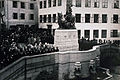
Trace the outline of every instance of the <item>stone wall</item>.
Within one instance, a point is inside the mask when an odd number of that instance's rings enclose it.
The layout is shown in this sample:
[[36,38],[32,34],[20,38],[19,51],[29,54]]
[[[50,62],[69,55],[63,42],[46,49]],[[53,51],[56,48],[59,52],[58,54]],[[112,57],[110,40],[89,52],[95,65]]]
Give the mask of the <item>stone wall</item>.
[[89,75],[88,69],[89,67],[89,63],[91,59],[93,59],[97,58],[95,57],[100,55],[100,47],[97,46],[93,47],[93,49],[86,51],[71,51],[63,52],[59,52],[44,54],[40,55],[30,56],[23,57],[12,64],[8,66],[2,70],[0,72],[0,80],[25,80],[25,78],[32,80],[36,80],[35,79],[41,71],[46,70],[49,72],[55,71],[56,72],[52,74],[55,74],[57,76],[58,80],[64,80],[65,75],[66,75],[70,78],[74,77],[73,73],[74,71],[75,65],[74,67],[76,61],[77,62],[81,62],[82,66],[82,77],[88,77]]

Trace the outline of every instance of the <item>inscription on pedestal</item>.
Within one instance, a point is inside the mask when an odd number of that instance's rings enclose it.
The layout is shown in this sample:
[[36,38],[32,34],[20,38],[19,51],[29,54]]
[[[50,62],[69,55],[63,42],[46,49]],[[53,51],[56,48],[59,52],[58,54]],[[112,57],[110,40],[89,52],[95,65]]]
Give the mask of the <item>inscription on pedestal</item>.
[[55,46],[57,46],[58,47],[60,51],[67,51],[78,50],[78,46],[79,48],[78,43],[78,37],[77,30],[56,30],[55,33],[55,41],[54,39]]

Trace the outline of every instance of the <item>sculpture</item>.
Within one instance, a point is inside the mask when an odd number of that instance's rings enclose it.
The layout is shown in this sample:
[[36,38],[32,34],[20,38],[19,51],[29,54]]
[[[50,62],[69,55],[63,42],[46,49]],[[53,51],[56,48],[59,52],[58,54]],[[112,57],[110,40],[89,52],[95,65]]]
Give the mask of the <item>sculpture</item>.
[[75,29],[75,18],[72,14],[72,11],[71,6],[69,6],[67,11],[66,12],[66,13],[63,17],[62,13],[58,13],[58,21],[59,29]]
[[96,69],[95,62],[94,60],[90,60],[89,70],[90,74],[95,74],[96,73]]
[[74,75],[80,77],[81,77],[81,73],[82,67],[81,62],[76,62],[75,65]]
[[0,18],[3,24],[5,24],[5,23],[3,19],[3,18],[5,15],[4,13],[3,15],[0,11]]
[[4,20],[4,18],[2,18],[6,15],[1,13],[3,12],[0,12],[0,31],[3,30],[1,31],[5,30],[6,26]]

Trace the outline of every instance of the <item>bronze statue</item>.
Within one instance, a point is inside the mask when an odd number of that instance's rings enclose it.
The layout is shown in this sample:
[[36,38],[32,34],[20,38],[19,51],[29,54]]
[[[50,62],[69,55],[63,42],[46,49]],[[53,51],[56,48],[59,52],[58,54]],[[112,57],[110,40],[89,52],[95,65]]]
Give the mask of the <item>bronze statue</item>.
[[67,11],[66,12],[66,13],[63,17],[62,13],[58,13],[58,21],[59,29],[75,29],[75,18],[72,14],[72,11],[71,6],[69,6]]

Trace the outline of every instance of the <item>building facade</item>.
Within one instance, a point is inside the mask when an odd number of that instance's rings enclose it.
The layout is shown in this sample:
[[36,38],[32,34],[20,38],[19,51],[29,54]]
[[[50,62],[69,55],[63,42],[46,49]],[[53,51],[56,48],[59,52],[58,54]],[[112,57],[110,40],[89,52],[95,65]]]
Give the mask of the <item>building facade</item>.
[[[29,26],[36,25],[38,20],[36,19],[38,19],[36,15],[38,15],[37,2],[36,0],[1,0],[0,3],[0,12],[5,15],[3,16],[5,24],[6,25],[8,29],[9,28],[17,26]],[[2,25],[2,22],[1,23]]]
[[[39,28],[49,28],[56,29],[60,26],[57,23],[57,21],[58,13],[62,13],[64,15],[66,12],[68,4],[71,4],[72,6],[72,12],[76,19],[75,24],[76,29],[78,30],[78,34],[79,38],[83,38],[81,37],[93,39],[112,40],[120,40],[120,0],[64,0],[39,0],[39,5],[38,18]],[[50,25],[51,25],[51,27],[47,26]]]

